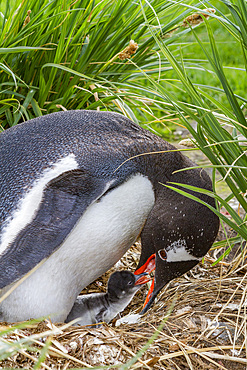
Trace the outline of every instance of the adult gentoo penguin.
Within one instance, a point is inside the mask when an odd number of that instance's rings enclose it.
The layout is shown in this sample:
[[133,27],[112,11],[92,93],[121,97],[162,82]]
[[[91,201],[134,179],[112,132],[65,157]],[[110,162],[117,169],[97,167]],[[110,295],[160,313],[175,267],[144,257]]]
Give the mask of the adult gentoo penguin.
[[[7,130],[0,135],[0,274],[0,287],[2,295],[16,282],[42,262],[0,305],[0,319],[7,321],[18,321],[50,315],[53,321],[64,321],[81,290],[115,264],[140,235],[142,243],[142,252],[138,268],[140,272],[148,271],[147,261],[155,259],[155,278],[152,291],[144,311],[149,307],[158,293],[166,283],[194,267],[210,248],[217,234],[219,222],[217,216],[207,207],[163,186],[169,181],[193,185],[197,187],[211,190],[211,182],[207,174],[201,169],[193,169],[173,173],[179,169],[193,166],[192,162],[180,153],[175,151],[173,146],[119,114],[113,113],[80,110],[54,113],[31,120]],[[205,195],[196,193],[201,199],[213,206],[215,200]],[[165,153],[143,154],[161,151]]]
[[99,293],[87,294],[78,296],[65,322],[69,322],[78,318],[77,325],[86,325],[97,324],[103,322],[109,323],[112,319],[128,305],[137,291],[141,288],[141,286],[150,280],[146,273],[142,273],[139,275],[134,275],[132,272],[123,270],[124,271],[115,271],[110,277],[108,281],[106,293]]

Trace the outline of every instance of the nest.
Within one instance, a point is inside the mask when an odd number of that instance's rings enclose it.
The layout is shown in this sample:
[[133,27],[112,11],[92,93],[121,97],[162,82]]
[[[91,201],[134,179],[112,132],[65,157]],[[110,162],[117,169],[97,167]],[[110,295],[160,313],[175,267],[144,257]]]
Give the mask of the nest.
[[[60,369],[101,367],[105,366],[109,369],[121,368],[126,369],[226,369],[246,369],[246,309],[247,301],[246,296],[247,270],[243,261],[236,263],[236,258],[232,257],[230,261],[221,262],[212,267],[215,256],[211,253],[206,256],[203,262],[182,277],[170,282],[158,297],[155,304],[142,318],[141,322],[116,326],[116,319],[109,325],[104,324],[99,328],[72,326],[68,324],[53,324],[48,320],[17,329],[3,336],[5,342],[19,343],[24,340],[29,341],[29,347],[22,346],[7,358],[1,362],[1,367],[33,369],[38,360],[42,369]],[[84,290],[83,293],[88,293],[104,291],[110,274],[113,270],[128,269],[134,271],[139,260],[140,244],[133,246],[119,262],[107,273]],[[148,287],[144,286],[121,315],[140,312]],[[9,324],[5,323],[1,329],[9,328]]]

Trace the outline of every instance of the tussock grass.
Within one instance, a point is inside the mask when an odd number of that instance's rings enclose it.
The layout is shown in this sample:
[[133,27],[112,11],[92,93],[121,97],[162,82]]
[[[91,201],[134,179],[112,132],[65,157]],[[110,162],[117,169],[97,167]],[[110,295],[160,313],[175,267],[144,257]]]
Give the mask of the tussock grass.
[[[6,6],[0,18],[0,64],[1,68],[0,83],[0,99],[2,106],[0,113],[3,128],[14,125],[21,121],[62,109],[111,109],[121,112],[135,120],[135,114],[132,110],[140,106],[144,108],[147,104],[142,101],[141,93],[127,83],[137,79],[142,75],[128,59],[132,54],[124,55],[123,51],[127,48],[132,39],[139,46],[133,57],[136,63],[151,74],[160,69],[157,45],[144,19],[140,4],[129,1],[91,1],[79,0],[75,1],[53,0],[20,0],[13,3],[12,7]],[[163,35],[167,33],[188,14],[190,10],[184,7],[166,0],[155,0],[151,2],[145,1],[143,5],[148,22]],[[167,44],[172,43],[173,37],[166,39]]]
[[[213,171],[213,181],[215,186],[216,179],[215,175],[216,171],[220,174],[220,181],[225,181],[231,193],[225,199],[214,192],[206,192],[213,197],[218,201],[219,206],[216,212],[222,220],[236,231],[244,246],[247,239],[247,155],[247,145],[246,98],[235,94],[226,76],[219,48],[215,39],[210,23],[205,19],[208,36],[208,46],[201,42],[195,30],[192,29],[195,38],[221,87],[218,91],[223,94],[229,105],[224,105],[213,95],[217,89],[213,86],[198,85],[195,77],[192,81],[187,72],[187,65],[184,61],[182,51],[179,59],[174,55],[160,37],[155,33],[150,24],[149,29],[160,48],[162,54],[169,62],[177,79],[173,84],[173,91],[167,91],[165,87],[154,79],[143,72],[156,91],[157,97],[166,103],[170,103],[179,116],[181,124],[188,130],[196,147],[200,149],[209,160]],[[225,2],[232,16],[227,16],[220,13],[217,8],[211,16],[224,26],[227,31],[234,36],[239,44],[239,51],[242,55],[242,59],[246,60],[246,43],[247,27],[246,18],[247,6],[245,0],[238,0],[234,3]],[[188,194],[185,189],[193,189],[182,184],[169,184],[174,190],[197,201],[197,198]],[[176,94],[181,89],[191,102],[179,100]],[[236,199],[237,209],[233,207],[229,201]],[[223,208],[229,213],[230,219],[221,212]],[[243,69],[243,78],[246,77],[246,65]],[[197,189],[193,187],[194,191],[205,192],[203,189]],[[228,254],[233,244],[229,243]],[[143,8],[144,19],[148,22]],[[201,11],[193,6],[193,10]]]

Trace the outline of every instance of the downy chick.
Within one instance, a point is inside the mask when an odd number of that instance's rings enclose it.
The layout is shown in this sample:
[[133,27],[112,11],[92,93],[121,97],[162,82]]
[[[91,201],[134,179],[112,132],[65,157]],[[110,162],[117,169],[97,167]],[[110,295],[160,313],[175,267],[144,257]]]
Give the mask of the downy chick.
[[108,281],[107,292],[105,293],[96,293],[78,296],[65,322],[69,322],[78,318],[77,325],[84,325],[97,324],[103,322],[109,323],[113,318],[127,306],[141,286],[150,280],[146,273],[135,275],[128,271],[115,271],[110,277]]

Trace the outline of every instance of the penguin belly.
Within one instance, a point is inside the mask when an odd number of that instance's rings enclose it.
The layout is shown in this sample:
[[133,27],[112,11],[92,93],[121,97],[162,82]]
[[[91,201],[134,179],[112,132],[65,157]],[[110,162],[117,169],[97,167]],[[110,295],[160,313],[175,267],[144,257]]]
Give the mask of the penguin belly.
[[[144,176],[136,174],[89,206],[65,240],[60,246],[48,259],[44,260],[42,265],[29,276],[0,304],[0,319],[9,322],[19,321],[46,316],[50,317],[52,321],[61,321],[65,320],[81,290],[112,267],[123,255],[138,237],[154,204],[154,193],[151,182]],[[10,286],[3,289],[1,294],[5,293]]]

